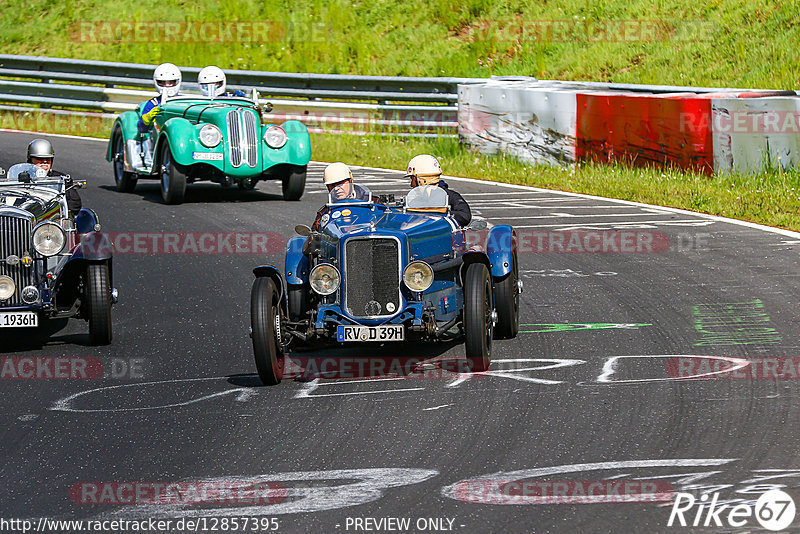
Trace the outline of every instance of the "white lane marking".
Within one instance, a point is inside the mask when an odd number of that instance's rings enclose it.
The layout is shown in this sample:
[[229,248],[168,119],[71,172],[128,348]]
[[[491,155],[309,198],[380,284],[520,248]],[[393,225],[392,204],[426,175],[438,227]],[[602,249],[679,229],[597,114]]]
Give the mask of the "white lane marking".
[[[558,205],[557,207],[545,205],[529,205],[518,202],[513,202],[514,206],[523,209],[545,209],[549,210],[555,208],[564,210],[569,209],[596,209],[600,210],[613,209],[633,209],[645,211],[651,213],[669,213],[669,212],[655,209],[649,210],[645,210],[641,208],[633,206],[619,206],[585,205],[578,205],[570,206]],[[471,207],[476,206],[482,209],[503,209],[507,208],[509,203],[498,204],[497,202],[488,202],[480,201],[478,202],[470,202]]]
[[448,388],[454,388],[458,387],[465,381],[482,377],[498,377],[532,383],[551,385],[563,383],[563,381],[553,380],[520,375],[515,373],[549,370],[564,367],[569,367],[586,363],[584,360],[570,359],[537,359],[516,358],[512,359],[492,360],[491,365],[499,367],[507,363],[514,364],[518,363],[531,364],[545,363],[543,365],[506,369],[501,368],[497,369],[491,369],[485,372],[475,373],[470,374],[466,373],[460,375],[445,386]]
[[61,134],[46,133],[12,129],[0,128],[0,132],[11,133],[31,134],[35,134],[45,136],[61,138],[68,138],[86,140],[97,141],[102,142],[108,144],[108,138],[100,138],[92,137]]
[[[661,459],[618,461],[573,464],[495,473],[474,477],[460,481],[442,488],[441,494],[445,497],[464,502],[471,502],[480,503],[489,488],[483,483],[500,485],[522,480],[534,479],[553,475],[603,470],[668,467],[692,467],[724,465],[739,460],[737,458],[692,459],[676,458],[678,459]],[[543,504],[541,496],[536,496],[530,500],[514,498],[505,500],[501,499],[494,500],[491,504],[512,504],[516,505]],[[477,496],[472,492],[472,488],[478,489]],[[582,503],[592,502],[584,497]],[[619,495],[612,496],[618,499]]]
[[443,405],[434,407],[424,408],[423,411],[430,411],[437,410],[443,408],[449,407],[455,405],[453,404],[445,404],[447,405]]
[[145,382],[108,386],[91,389],[76,393],[55,402],[48,410],[55,411],[61,411],[79,413],[121,412],[155,410],[185,406],[214,398],[237,393],[235,401],[244,402],[257,393],[251,388],[237,388],[211,394],[182,402],[153,406],[130,408],[84,409],[77,409],[72,406],[74,401],[78,398],[95,392],[125,388],[130,388],[144,386],[188,382],[219,380],[226,380],[228,377],[210,377],[208,378],[180,379],[161,381]]
[[[722,222],[758,230],[787,236],[796,239],[800,239],[800,232],[758,224],[747,221],[743,221],[725,217],[706,214],[681,209],[638,202],[570,192],[552,190],[530,186],[504,183],[478,179],[457,177],[443,174],[443,179],[475,184],[482,184],[496,187],[500,187],[522,191],[537,192],[562,195],[567,197],[580,198],[646,208],[654,208],[661,209],[678,214],[694,216],[716,222]],[[377,167],[364,167],[351,165],[352,168],[379,170],[386,172],[404,173],[401,171]]]
[[[711,376],[724,373],[729,373],[750,365],[750,361],[740,358],[700,355],[636,355],[634,356],[615,356],[611,357],[604,363],[601,374],[595,379],[599,383],[612,383],[617,384],[630,383],[657,382],[694,379]],[[653,359],[682,358],[711,359],[731,363],[732,365],[718,371],[714,371],[686,376],[681,376],[661,378],[629,379],[616,380],[611,378],[616,372],[617,364],[620,360],[635,358]]]
[[[495,218],[510,219],[535,219],[558,218],[578,218],[591,217],[595,218],[614,217],[631,217],[652,216],[652,213],[613,213],[609,214],[605,213],[601,214],[574,214],[557,212],[546,215],[535,215],[531,216],[525,215],[505,215]],[[613,224],[617,222],[624,223],[629,221],[609,221],[596,224]],[[638,224],[635,220],[630,222]],[[699,219],[696,221],[706,222]],[[671,215],[665,212],[664,215]],[[669,218],[664,221],[668,222]]]
[[[212,493],[207,501],[196,507],[190,505],[169,503],[129,505],[98,515],[99,519],[119,519],[205,516],[216,517],[240,517],[319,512],[361,505],[381,499],[386,489],[417,484],[439,475],[438,471],[430,469],[406,468],[369,468],[363,469],[307,471],[263,474],[258,476],[202,477],[202,483],[213,488],[216,483],[222,486],[238,483],[256,488],[271,488],[270,492],[280,494],[276,496],[257,494],[261,489],[254,490],[251,500],[261,499],[275,501],[246,506],[218,507],[225,501],[219,492]],[[290,482],[300,482],[294,486]]]
[[538,225],[514,225],[514,228],[538,228],[561,227],[567,227],[572,230],[595,227],[593,226],[607,226],[612,225],[618,227],[629,225],[640,225],[644,224],[653,225],[660,224],[665,225],[688,226],[708,226],[716,221],[712,221],[697,219],[690,219],[686,220],[665,220],[635,221],[627,222],[621,221],[617,222],[611,221],[592,223],[580,223],[580,226],[573,223]]
[[25,415],[19,416],[17,419],[21,421],[27,422],[28,421],[32,421],[40,417],[36,414],[27,414]]
[[295,394],[294,399],[321,398],[326,397],[347,396],[399,392],[424,390],[424,388],[410,388],[394,389],[375,391],[357,392],[335,393],[325,394],[321,393],[312,395],[312,393],[321,386],[334,386],[344,384],[352,384],[357,383],[361,384],[375,382],[405,380],[405,378],[400,377],[398,378],[386,378],[346,381],[340,382],[336,381],[332,382],[321,382],[321,378],[316,378],[307,383],[304,387]]

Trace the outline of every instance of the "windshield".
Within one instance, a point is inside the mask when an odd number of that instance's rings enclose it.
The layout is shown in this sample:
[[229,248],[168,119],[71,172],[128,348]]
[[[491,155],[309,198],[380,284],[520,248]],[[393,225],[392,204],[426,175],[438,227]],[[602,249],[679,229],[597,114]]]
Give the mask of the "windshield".
[[407,209],[420,209],[447,208],[449,204],[447,193],[440,187],[433,185],[425,185],[416,187],[410,190],[406,198],[405,204]]
[[19,182],[19,175],[27,172],[32,181],[40,180],[47,177],[47,171],[41,169],[30,163],[21,163],[11,166],[4,178],[7,181]]
[[350,180],[346,180],[335,185],[329,193],[329,204],[333,204],[345,202],[349,203],[360,202],[370,202],[372,197],[370,190],[366,187],[361,185],[355,184]]

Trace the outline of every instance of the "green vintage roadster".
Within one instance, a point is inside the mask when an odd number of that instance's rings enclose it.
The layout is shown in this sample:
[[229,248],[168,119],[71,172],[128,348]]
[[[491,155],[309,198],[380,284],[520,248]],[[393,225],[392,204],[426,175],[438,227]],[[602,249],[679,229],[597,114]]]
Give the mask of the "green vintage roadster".
[[270,124],[265,119],[272,106],[260,103],[257,92],[253,89],[252,98],[225,96],[213,98],[196,95],[178,95],[162,101],[152,127],[148,133],[140,133],[137,126],[144,103],[135,111],[125,111],[116,118],[112,128],[106,158],[113,163],[115,181],[118,191],[133,192],[139,179],[160,180],[162,198],[166,204],[180,204],[184,198],[187,184],[202,181],[212,181],[227,187],[236,183],[242,190],[252,190],[259,180],[281,180],[284,200],[299,200],[304,190],[307,166],[311,156],[310,140],[307,128],[299,121],[289,120],[280,125]]

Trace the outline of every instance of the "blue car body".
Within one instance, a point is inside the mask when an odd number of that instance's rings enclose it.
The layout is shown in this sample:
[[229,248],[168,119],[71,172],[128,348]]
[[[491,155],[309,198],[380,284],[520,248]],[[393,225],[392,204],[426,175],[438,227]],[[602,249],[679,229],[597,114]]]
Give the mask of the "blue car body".
[[[332,265],[340,271],[341,281],[337,290],[328,296],[318,296],[315,303],[302,311],[309,321],[296,329],[307,339],[316,338],[330,342],[345,342],[337,328],[341,325],[405,325],[407,339],[441,337],[450,327],[457,326],[464,307],[463,277],[467,267],[476,262],[485,263],[494,281],[502,279],[511,273],[515,260],[515,238],[513,228],[507,225],[494,226],[474,244],[468,244],[467,232],[448,214],[411,212],[402,207],[370,202],[345,200],[329,206],[326,221],[316,239],[318,253],[313,261]],[[307,237],[294,237],[288,242],[284,273],[271,266],[262,266],[255,269],[256,276],[270,276],[281,289],[280,305],[287,316],[292,315],[287,295],[294,291],[308,292],[312,258],[303,251]],[[413,291],[403,283],[403,271],[410,262],[425,261],[434,271],[434,280],[430,287],[421,293]]]

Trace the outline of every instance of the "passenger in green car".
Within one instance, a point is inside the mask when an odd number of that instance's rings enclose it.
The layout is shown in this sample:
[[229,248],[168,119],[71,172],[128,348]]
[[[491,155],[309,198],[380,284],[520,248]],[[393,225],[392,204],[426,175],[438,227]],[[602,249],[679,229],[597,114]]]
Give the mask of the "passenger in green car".
[[207,66],[200,71],[198,75],[198,84],[203,95],[207,97],[214,98],[221,96],[225,96],[246,97],[245,93],[240,90],[236,90],[232,93],[226,91],[226,76],[222,70],[216,66]]

